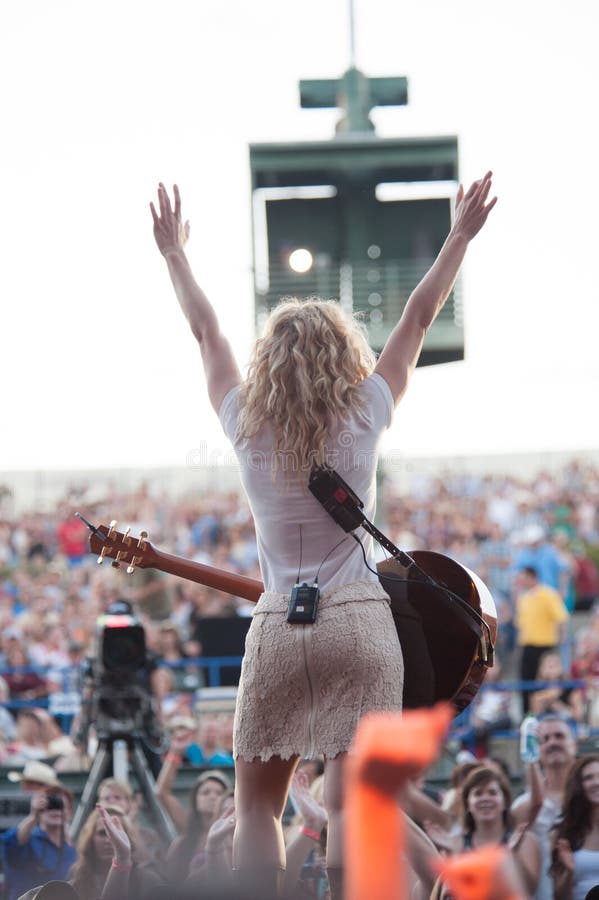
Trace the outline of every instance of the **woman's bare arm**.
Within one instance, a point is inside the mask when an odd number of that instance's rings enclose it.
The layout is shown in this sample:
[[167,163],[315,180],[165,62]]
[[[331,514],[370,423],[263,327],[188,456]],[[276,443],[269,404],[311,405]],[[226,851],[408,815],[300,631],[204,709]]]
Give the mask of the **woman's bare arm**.
[[173,735],[170,742],[168,751],[163,760],[162,766],[156,780],[155,793],[158,799],[170,817],[179,834],[185,831],[189,817],[189,810],[184,807],[174,794],[173,791],[176,775],[184,753],[191,741],[190,733],[179,735]]
[[196,281],[184,251],[184,247],[189,234],[189,222],[182,223],[179,187],[174,186],[174,210],[164,184],[160,184],[158,190],[159,215],[153,203],[150,204],[154,225],[154,236],[159,250],[167,262],[170,277],[182,310],[200,347],[207,383],[209,398],[214,409],[218,414],[223,399],[230,389],[241,382],[241,375],[228,340],[221,332],[215,310]]
[[453,287],[470,241],[479,232],[496,202],[496,197],[487,203],[491,184],[492,173],[488,172],[482,179],[474,182],[465,194],[460,184],[457,196],[455,218],[450,232],[433,265],[412,293],[399,321],[388,338],[375,370],[388,383],[396,405],[402,397],[417,363],[426,333],[445,303]]

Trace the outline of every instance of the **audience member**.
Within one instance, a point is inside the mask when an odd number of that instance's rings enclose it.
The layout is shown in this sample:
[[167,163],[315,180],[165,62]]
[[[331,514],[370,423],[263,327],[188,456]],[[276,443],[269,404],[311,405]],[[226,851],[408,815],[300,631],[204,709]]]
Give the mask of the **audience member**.
[[284,887],[284,896],[295,897],[300,889],[298,882],[303,881],[303,897],[308,890],[311,896],[320,897],[326,886],[326,835],[327,815],[323,800],[324,776],[320,776],[310,785],[306,771],[298,770],[293,776],[291,790],[292,801],[298,813],[299,820],[286,842],[286,869]]
[[563,671],[559,653],[555,651],[548,651],[542,655],[539,661],[536,676],[537,682],[549,682],[548,685],[536,691],[529,692],[529,709],[537,717],[543,716],[549,713],[558,713],[571,719],[575,722],[583,721],[585,711],[582,691],[578,688],[564,686],[570,680]]
[[68,830],[71,814],[72,797],[69,791],[60,784],[33,791],[31,798],[30,812],[16,827],[8,829],[0,837],[0,847],[6,890],[6,900],[14,900],[34,886],[52,879],[65,879],[68,871],[77,858],[77,850],[69,843]]
[[146,892],[164,883],[151,869],[148,858],[134,827],[120,808],[98,805],[86,821],[77,842],[78,859],[71,868],[69,879],[80,900],[136,900],[145,896]]
[[[518,630],[518,642],[521,648],[520,676],[523,681],[535,681],[539,660],[546,651],[557,649],[565,632],[565,624],[568,619],[568,614],[560,594],[553,588],[539,581],[537,570],[530,565],[520,571],[519,580],[522,590],[517,599],[516,623]],[[523,709],[525,713],[529,711],[529,700],[528,691],[524,690],[522,695]]]
[[572,767],[565,786],[562,816],[556,828],[552,871],[556,900],[584,900],[590,890],[599,884],[599,754],[589,754],[579,758]]
[[7,776],[8,780],[15,784],[20,784],[22,791],[26,793],[30,793],[48,788],[53,788],[62,789],[62,786],[53,767],[51,765],[38,761],[27,761],[21,771],[8,771]]
[[3,676],[8,685],[11,699],[20,700],[32,700],[47,696],[48,692],[46,681],[41,675],[31,669],[32,662],[27,651],[21,642],[15,638],[10,641],[6,649],[5,659],[7,668]]
[[571,726],[563,717],[553,714],[547,716],[539,722],[537,730],[540,759],[540,773],[536,762],[531,767],[530,775],[532,782],[525,793],[516,798],[512,806],[512,814],[516,824],[528,827],[538,838],[541,850],[541,864],[539,884],[535,896],[536,900],[553,900],[553,890],[550,874],[551,852],[551,832],[561,817],[567,779],[576,756],[576,742]]
[[14,718],[10,711],[6,706],[10,697],[10,693],[8,684],[4,678],[0,675],[0,731],[6,741],[11,742],[16,736],[16,723]]
[[121,810],[134,827],[149,860],[157,868],[162,864],[167,849],[156,830],[142,825],[138,825],[136,820],[139,810],[132,788],[128,783],[112,777],[108,777],[102,780],[98,786],[97,801],[103,808],[115,807]]
[[221,797],[215,819],[209,829],[206,838],[204,849],[194,856],[189,864],[189,874],[185,882],[185,888],[195,887],[199,892],[201,896],[206,896],[208,891],[233,890],[232,848],[234,831],[236,822],[232,792],[228,791]]
[[224,713],[204,713],[200,715],[196,731],[197,739],[187,745],[185,756],[192,765],[207,765],[219,767],[224,766],[233,766],[232,745],[232,714]]
[[572,661],[571,672],[573,679],[580,679],[584,681],[584,686],[582,690],[585,710],[585,723],[591,728],[599,727],[599,634],[593,630],[585,629],[578,630],[575,637],[574,657]]
[[471,705],[470,714],[470,722],[473,730],[474,752],[478,758],[486,757],[488,752],[488,738],[498,731],[509,730],[512,726],[512,716],[511,712],[512,696],[510,691],[499,690],[493,685],[502,680],[502,668],[496,655],[494,666],[488,670],[485,678],[484,687],[477,695]]
[[527,894],[534,895],[539,879],[541,860],[539,844],[535,836],[522,827],[514,829],[510,814],[511,792],[508,783],[495,769],[478,766],[467,776],[461,788],[462,818],[462,832],[458,835],[451,835],[432,823],[426,823],[427,832],[437,846],[447,852],[454,853],[477,849],[487,845],[506,845],[511,852]]
[[197,779],[190,793],[189,807],[185,808],[173,793],[175,777],[185,751],[193,734],[190,730],[179,729],[171,737],[169,749],[165,756],[156,784],[156,795],[169,815],[179,835],[171,845],[167,855],[169,876],[178,884],[182,884],[189,874],[191,861],[204,851],[209,829],[218,816],[220,800],[230,789],[231,785],[226,775],[217,770],[209,770],[202,773]]
[[22,765],[29,760],[38,760],[50,758],[50,751],[45,736],[44,723],[34,708],[23,708],[18,711],[16,725],[16,732],[14,741],[8,745],[5,765]]
[[574,563],[574,581],[576,601],[575,608],[581,611],[589,611],[599,598],[599,567],[589,555],[586,545],[580,540],[573,543]]
[[528,525],[521,534],[521,540],[524,545],[516,555],[514,562],[514,571],[520,572],[530,569],[534,569],[539,582],[558,591],[564,598],[567,582],[567,578],[571,570],[570,564],[552,541],[548,540],[544,528],[539,525]]
[[206,842],[211,827],[220,814],[220,806],[223,796],[229,791],[231,786],[224,774],[216,770],[208,770],[199,776],[190,792],[190,804],[183,827],[182,807],[175,813],[177,801],[174,796],[166,797],[159,792],[159,796],[180,832],[179,836],[171,843],[167,853],[167,873],[169,881],[174,884],[183,883],[190,873],[192,860],[196,869],[206,861]]

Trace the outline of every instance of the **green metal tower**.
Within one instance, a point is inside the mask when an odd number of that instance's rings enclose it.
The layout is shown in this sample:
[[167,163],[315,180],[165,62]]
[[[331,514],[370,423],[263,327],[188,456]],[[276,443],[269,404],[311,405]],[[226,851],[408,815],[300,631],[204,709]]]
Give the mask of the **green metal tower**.
[[[300,101],[303,108],[337,107],[342,111],[333,139],[325,141],[258,144],[250,145],[254,248],[255,307],[257,326],[282,296],[337,298],[345,308],[363,312],[372,347],[379,351],[398,319],[410,293],[436,256],[450,227],[452,198],[458,183],[458,149],[456,136],[378,139],[369,115],[373,107],[407,104],[407,79],[403,77],[368,78],[354,65],[353,12],[350,7],[351,33],[351,66],[340,79],[300,81]],[[458,285],[427,336],[419,365],[463,359],[464,350],[463,330]]]

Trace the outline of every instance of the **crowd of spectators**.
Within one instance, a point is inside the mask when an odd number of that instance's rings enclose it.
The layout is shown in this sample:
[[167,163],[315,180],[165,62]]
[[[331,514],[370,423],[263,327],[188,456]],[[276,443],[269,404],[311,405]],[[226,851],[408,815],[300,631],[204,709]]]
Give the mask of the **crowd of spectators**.
[[[159,796],[165,807],[175,812],[180,838],[169,854],[167,868],[181,885],[199,871],[223,874],[222,853],[227,858],[234,819],[229,783],[232,761],[232,712],[197,715],[197,696],[204,679],[196,661],[202,659],[201,624],[206,618],[251,615],[252,604],[200,585],[139,567],[131,578],[107,561],[100,567],[87,550],[88,529],[73,514],[78,509],[95,523],[108,523],[114,516],[135,535],[147,530],[155,547],[222,569],[260,578],[251,514],[240,492],[214,492],[177,498],[154,492],[144,483],[128,494],[110,488],[100,500],[82,491],[66,497],[52,509],[12,515],[9,495],[0,502],[0,766],[17,769],[36,761],[52,761],[56,772],[90,768],[93,746],[76,744],[66,727],[76,715],[84,658],[93,654],[97,619],[117,598],[131,601],[144,624],[148,649],[159,664],[152,675],[157,715],[171,742],[159,776]],[[413,478],[408,490],[400,491],[389,476],[383,486],[380,524],[394,543],[408,551],[425,548],[449,555],[479,574],[490,589],[498,609],[497,665],[469,713],[476,738],[474,752],[483,757],[492,730],[518,727],[523,707],[539,715],[556,714],[591,728],[599,727],[599,569],[599,468],[574,461],[557,473],[541,472],[528,482],[512,476],[451,474]],[[137,839],[121,802],[105,801],[109,814],[98,811],[86,834],[86,848],[129,861]],[[289,834],[297,877],[316,829],[320,843],[323,825],[317,778],[313,794],[304,776],[295,784],[296,805],[315,826]],[[212,768],[212,777],[199,782],[193,792],[191,811],[178,808],[171,789],[180,764]],[[535,691],[505,692],[500,681],[519,672],[518,660],[532,644],[537,668]],[[542,614],[536,585],[553,594],[541,609],[560,609],[554,619],[555,637],[536,636],[527,623],[532,611],[535,628]],[[484,776],[479,793],[492,793],[496,809],[510,803],[503,782]],[[32,791],[35,828],[46,817],[51,829],[59,817]],[[316,864],[304,873],[313,890],[322,890],[323,874]],[[105,863],[94,857],[97,888],[108,877]],[[562,845],[560,876],[571,861]],[[321,844],[311,848],[311,859],[321,859]],[[439,838],[435,854],[452,842]],[[111,879],[119,886],[119,870]],[[136,852],[142,866],[141,846]]]
[[[0,759],[34,758],[37,745],[60,739],[47,720],[36,727],[32,719],[15,722],[17,704],[44,707],[53,696],[76,694],[78,672],[86,656],[94,653],[95,621],[114,599],[131,599],[144,624],[148,649],[167,666],[156,669],[154,686],[163,718],[189,713],[193,691],[202,684],[202,673],[193,662],[202,656],[201,621],[209,617],[251,615],[251,604],[198,584],[139,567],[131,578],[107,562],[99,567],[87,549],[88,530],[73,514],[79,508],[91,521],[108,523],[114,515],[135,534],[145,529],[156,547],[215,567],[259,578],[256,543],[250,511],[240,492],[213,492],[177,498],[154,492],[143,482],[137,490],[123,494],[112,488],[100,499],[88,500],[84,490],[57,503],[54,509],[12,516],[6,493],[0,511],[0,698],[11,705],[11,713],[1,710]],[[561,661],[560,677],[594,680],[599,671],[599,619],[593,608],[599,593],[598,557],[599,537],[599,470],[591,464],[574,461],[557,473],[541,472],[528,482],[512,476],[451,474],[414,477],[407,491],[399,492],[390,477],[384,487],[381,523],[393,542],[407,550],[425,548],[450,555],[480,575],[494,596],[500,623],[496,654],[502,673],[516,673],[515,658],[531,649],[519,647],[518,596],[526,593],[526,571],[534,568],[540,586],[558,593],[566,613],[554,639],[533,647],[534,670],[529,669],[525,678],[533,680],[543,651],[556,649]],[[572,717],[597,719],[595,695],[590,691],[572,695],[577,704]],[[588,610],[589,626],[575,633],[569,613]]]

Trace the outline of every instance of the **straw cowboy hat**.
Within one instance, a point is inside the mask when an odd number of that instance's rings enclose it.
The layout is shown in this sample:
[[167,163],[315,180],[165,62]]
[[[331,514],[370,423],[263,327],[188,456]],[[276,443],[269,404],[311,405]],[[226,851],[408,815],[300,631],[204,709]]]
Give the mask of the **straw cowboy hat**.
[[23,782],[31,782],[52,788],[62,790],[66,790],[65,786],[59,781],[55,771],[50,765],[37,761],[27,761],[22,771],[11,771],[7,773],[7,779],[14,783]]
[[79,896],[69,882],[53,880],[48,882],[44,885],[35,887],[19,897],[18,900],[79,900]]

